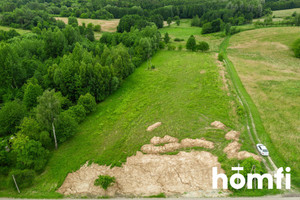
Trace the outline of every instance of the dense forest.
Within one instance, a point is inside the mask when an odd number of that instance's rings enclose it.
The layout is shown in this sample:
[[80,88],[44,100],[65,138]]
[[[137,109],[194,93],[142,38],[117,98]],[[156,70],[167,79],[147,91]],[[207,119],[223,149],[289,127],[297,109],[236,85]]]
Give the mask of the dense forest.
[[92,24],[79,26],[76,18],[69,17],[69,24],[40,30],[38,26],[33,28],[33,32],[21,36],[14,31],[1,31],[0,56],[0,75],[1,79],[0,94],[0,101],[1,105],[0,116],[0,173],[6,175],[13,168],[17,170],[10,172],[16,174],[34,174],[30,171],[41,172],[45,167],[50,151],[56,148],[74,134],[78,125],[85,117],[89,113],[95,109],[95,105],[117,89],[124,79],[128,76],[144,61],[150,58],[159,47],[160,35],[155,25],[145,27],[141,30],[133,29],[128,33],[104,34],[100,41],[95,41]]
[[201,18],[201,23],[210,22],[218,18],[222,19],[225,22],[234,21],[231,19],[243,18],[247,21],[260,17],[271,9],[273,10],[300,7],[300,0],[249,0],[228,0],[224,1],[216,0],[164,0],[160,1],[154,0],[117,0],[66,0],[62,1],[48,0],[41,0],[29,1],[17,0],[13,1],[9,0],[3,0],[0,4],[0,11],[1,13],[0,24],[17,28],[31,29],[36,26],[40,28],[48,28],[57,24],[53,17],[54,16],[87,18],[98,19],[102,19],[121,18],[126,15],[137,15],[153,21],[153,16],[158,15],[162,16],[164,20],[177,16],[181,18],[192,18],[197,15]]
[[[7,175],[11,173],[20,177],[30,177],[42,172],[52,151],[74,134],[79,123],[83,121],[86,115],[94,111],[96,103],[103,101],[107,96],[114,92],[131,73],[145,61],[150,59],[156,51],[164,46],[158,28],[163,28],[163,21],[167,20],[169,24],[173,20],[180,24],[179,18],[193,18],[192,26],[203,26],[202,34],[218,31],[225,29],[229,34],[231,25],[242,25],[271,12],[270,8],[277,9],[300,7],[300,0],[276,1],[250,0],[150,0],[13,0],[3,0],[0,4],[0,25],[32,30],[31,33],[21,35],[14,30],[0,32],[0,175]],[[91,24],[78,24],[77,17],[82,18],[105,19],[120,18],[120,22],[116,33],[104,33],[99,40],[95,40],[94,31],[101,29]],[[192,36],[187,49],[209,50],[208,44],[202,43],[196,46]],[[68,24],[55,19],[54,16],[68,17]]]

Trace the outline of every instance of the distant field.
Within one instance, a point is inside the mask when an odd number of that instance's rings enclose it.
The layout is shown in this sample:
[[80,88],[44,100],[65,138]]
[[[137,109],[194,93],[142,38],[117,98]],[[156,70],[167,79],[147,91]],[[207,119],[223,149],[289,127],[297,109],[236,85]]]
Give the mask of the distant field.
[[[182,19],[181,22],[180,26],[175,25],[177,24],[171,24],[169,28],[168,25],[165,26],[161,29],[159,29],[163,37],[166,32],[168,32],[168,33],[171,38],[171,42],[177,46],[181,45],[185,48],[186,43],[188,39],[191,35],[194,35],[197,41],[205,41],[209,43],[211,52],[212,51],[217,51],[219,50],[219,46],[221,42],[224,38],[220,37],[220,33],[205,35],[201,35],[202,28],[198,27],[191,27],[190,22],[191,24],[191,19]],[[180,42],[174,42],[175,37],[176,38],[184,39],[184,41]]]
[[[119,19],[104,20],[96,19],[85,19],[77,18],[79,24],[85,23],[87,25],[89,23],[91,23],[95,25],[101,25],[101,30],[104,32],[114,32],[118,29],[116,29],[119,23]],[[66,17],[55,17],[56,20],[61,20],[66,23],[68,23],[68,18]]]
[[[277,21],[281,21],[286,17],[290,16],[295,12],[300,13],[300,8],[293,8],[295,9],[291,9],[281,10],[273,11],[273,15],[272,13],[273,18],[272,20],[276,22]],[[265,17],[262,17],[258,19],[254,19],[253,22],[259,21],[257,20],[263,21]]]
[[291,9],[281,10],[273,11],[273,16],[275,16],[277,18],[283,18],[289,16],[290,16],[295,12],[297,12],[299,15],[300,11],[300,8],[293,8],[295,9]]
[[283,28],[270,28],[247,31],[232,36],[228,53],[246,89],[251,96],[259,111],[266,131],[270,136],[273,143],[280,155],[279,155],[294,172],[293,180],[300,186],[300,159],[299,155],[300,149],[300,94],[300,59],[295,58],[292,51],[290,49],[291,45],[296,39],[300,38],[300,27],[285,27]]
[[16,30],[19,34],[24,34],[30,32],[29,30],[17,29],[9,27],[1,26],[0,25],[0,30],[8,31],[12,29]]

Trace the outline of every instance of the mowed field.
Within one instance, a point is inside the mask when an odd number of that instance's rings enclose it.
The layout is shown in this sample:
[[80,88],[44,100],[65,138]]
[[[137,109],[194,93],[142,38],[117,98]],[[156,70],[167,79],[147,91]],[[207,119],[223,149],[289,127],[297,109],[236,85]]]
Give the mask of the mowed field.
[[300,184],[300,159],[299,155],[300,151],[300,75],[300,60],[294,57],[293,53],[290,49],[293,42],[300,37],[300,27],[283,27],[279,28],[270,28],[247,31],[234,35],[230,40],[230,45],[228,49],[228,54],[236,69],[246,89],[252,98],[258,109],[262,119],[266,132],[270,135],[272,142],[280,155],[271,155],[273,158],[278,156],[286,162],[286,166],[290,166],[293,174],[292,181],[299,186]]
[[[101,32],[96,32],[94,32],[95,36],[95,39],[99,40],[102,35],[102,32],[116,32],[118,24],[119,24],[119,19],[102,20],[98,19],[87,19],[77,18],[79,25],[82,25],[82,23],[88,24],[91,23],[95,25],[101,25]],[[68,18],[66,17],[55,17],[56,20],[60,20],[67,24],[68,22]]]
[[[100,25],[103,32],[114,32],[118,29],[116,29],[119,23],[119,19],[104,20],[96,19],[87,19],[77,18],[79,25],[82,25],[82,23],[88,24],[91,23],[95,25]],[[66,17],[55,17],[56,20],[60,20],[67,24],[68,22],[68,18]]]
[[[189,138],[204,138],[215,143],[215,148],[210,150],[199,148],[199,150],[206,150],[211,152],[215,155],[225,157],[223,149],[231,141],[225,140],[224,136],[227,130],[211,129],[210,123],[217,120],[222,122],[231,130],[244,130],[239,122],[233,98],[225,88],[216,60],[215,53],[205,53],[181,51],[171,51],[161,50],[153,57],[152,62],[156,67],[153,71],[148,69],[148,63],[145,63],[123,82],[122,86],[111,96],[97,106],[97,110],[81,124],[75,136],[60,146],[58,150],[54,151],[46,169],[41,175],[37,177],[33,188],[22,191],[21,197],[62,197],[55,191],[60,187],[68,173],[77,170],[87,161],[91,161],[101,164],[120,166],[125,161],[127,157],[133,155],[154,136],[170,135],[180,139]],[[1,190],[5,186],[0,184],[0,197],[5,196],[17,195],[15,191],[9,190]],[[147,127],[156,122],[163,122],[160,127],[151,132],[146,131]],[[241,138],[245,139],[242,132]]]

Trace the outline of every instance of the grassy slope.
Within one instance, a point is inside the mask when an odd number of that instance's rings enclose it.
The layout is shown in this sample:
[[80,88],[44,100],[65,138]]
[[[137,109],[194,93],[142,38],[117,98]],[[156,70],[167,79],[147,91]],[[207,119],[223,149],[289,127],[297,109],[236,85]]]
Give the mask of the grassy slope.
[[17,29],[9,27],[4,26],[0,26],[0,30],[8,31],[12,29],[15,29],[18,33],[22,35],[23,34],[30,32],[29,30]]
[[295,12],[300,13],[300,8],[293,8],[295,9],[291,9],[279,10],[273,11],[273,16],[275,16],[277,18],[283,18],[289,16],[290,16]]
[[[217,155],[223,155],[222,151],[229,141],[224,142],[224,131],[204,129],[213,121],[220,120],[230,127],[239,130],[236,114],[232,110],[231,100],[226,91],[222,90],[223,85],[215,61],[215,55],[208,53],[204,54],[191,52],[167,51],[160,51],[154,57],[152,61],[156,68],[155,70],[147,70],[147,63],[136,70],[134,74],[127,79],[119,90],[97,106],[97,110],[81,125],[77,134],[68,141],[60,146],[58,150],[54,152],[44,173],[37,178],[35,187],[24,191],[21,196],[32,197],[60,197],[54,192],[62,183],[67,173],[76,170],[89,159],[102,164],[114,164],[118,165],[126,160],[127,156],[133,155],[143,144],[148,143],[153,136],[163,136],[167,134],[183,139],[187,137],[194,138],[204,137],[208,140],[216,142],[216,148],[211,151]],[[164,125],[150,133],[146,131],[146,127],[160,120]],[[7,190],[0,192],[0,196],[17,196],[15,192]]]
[[[270,145],[274,145],[276,149],[273,155],[278,166],[290,166],[294,172],[292,179],[296,185],[300,185],[300,158],[299,156],[300,148],[299,144],[300,140],[299,128],[300,124],[299,116],[300,110],[300,98],[299,94],[300,84],[299,68],[300,64],[300,60],[293,57],[293,53],[289,48],[294,40],[299,38],[300,27],[285,27],[283,28],[271,28],[255,30],[243,32],[232,37],[230,41],[230,47],[228,51],[231,60],[234,64],[239,75],[242,81],[257,107],[266,131],[271,136],[271,141],[267,141],[267,138],[262,138],[263,141],[270,142]],[[283,159],[286,163],[279,162]],[[274,155],[276,151],[279,155]]]

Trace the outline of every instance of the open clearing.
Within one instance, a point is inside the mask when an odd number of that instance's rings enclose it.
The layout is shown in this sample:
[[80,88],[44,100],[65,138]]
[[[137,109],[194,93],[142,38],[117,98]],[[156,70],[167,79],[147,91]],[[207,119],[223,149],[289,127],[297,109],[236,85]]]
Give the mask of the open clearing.
[[[198,43],[200,41],[205,41],[209,43],[210,47],[210,51],[215,51],[216,53],[219,49],[219,46],[222,41],[224,38],[220,36],[220,33],[216,33],[207,35],[201,35],[202,28],[198,27],[192,27],[191,24],[191,19],[181,19],[180,22],[181,20],[180,26],[178,26],[174,23],[169,26],[164,26],[163,28],[159,29],[162,35],[163,38],[165,36],[163,35],[167,32],[171,38],[171,42],[177,46],[181,45],[185,48],[186,43],[188,39],[191,35],[194,35]],[[174,38],[184,39],[184,41],[178,42],[174,42]]]
[[278,157],[285,161],[285,166],[291,167],[292,171],[292,181],[299,186],[300,182],[300,160],[299,156],[300,148],[299,144],[300,142],[300,120],[299,116],[300,110],[300,97],[299,93],[300,89],[300,60],[294,57],[293,52],[289,49],[292,43],[299,38],[300,27],[285,27],[283,28],[270,28],[246,31],[233,36],[230,40],[230,46],[228,49],[228,54],[236,69],[247,91],[251,96],[259,111],[262,121],[267,133],[270,135],[272,142],[276,148],[278,155],[271,154],[272,158],[276,161]]
[[[119,23],[119,19],[102,20],[98,19],[87,19],[77,18],[79,25],[81,25],[83,23],[87,24],[91,23],[95,25],[100,25],[101,27],[101,31],[106,32],[115,32]],[[56,20],[61,20],[65,23],[67,24],[68,22],[68,18],[66,17],[55,17]]]

